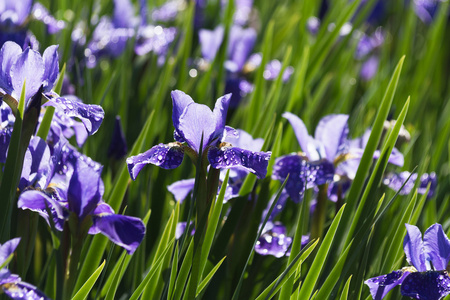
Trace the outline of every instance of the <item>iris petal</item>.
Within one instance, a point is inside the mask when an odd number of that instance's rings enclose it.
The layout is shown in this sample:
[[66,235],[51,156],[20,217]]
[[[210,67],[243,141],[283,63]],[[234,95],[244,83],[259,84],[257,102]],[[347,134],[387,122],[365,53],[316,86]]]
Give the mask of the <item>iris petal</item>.
[[369,286],[371,295],[372,295],[373,299],[383,299],[390,290],[396,286],[402,284],[407,276],[408,276],[409,272],[405,272],[398,270],[399,271],[394,271],[386,275],[383,275],[371,278],[365,281],[364,283]]
[[428,271],[426,272],[415,272],[408,275],[404,280],[401,286],[401,294],[405,296],[411,297],[416,299],[427,300],[438,300],[449,294],[450,294],[450,278],[446,271]]

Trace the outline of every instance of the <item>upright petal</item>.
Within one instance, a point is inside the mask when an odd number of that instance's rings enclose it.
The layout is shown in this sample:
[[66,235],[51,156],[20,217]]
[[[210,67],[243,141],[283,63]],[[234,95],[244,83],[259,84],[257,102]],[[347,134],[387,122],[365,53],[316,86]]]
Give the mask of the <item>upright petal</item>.
[[176,201],[180,202],[180,205],[193,189],[195,184],[195,179],[193,178],[191,179],[181,180],[173,183],[167,187],[170,193],[171,192],[172,193]]
[[161,143],[153,147],[147,151],[138,155],[127,158],[126,162],[128,166],[128,170],[132,179],[135,180],[137,176],[144,166],[148,164],[153,164],[160,167],[164,169],[173,169],[178,167],[182,163],[184,155],[184,152],[179,144],[176,143],[164,144]]
[[240,167],[254,174],[259,178],[262,179],[266,176],[267,172],[268,162],[270,158],[271,152],[257,152],[246,150],[240,148],[234,147],[226,147],[218,148],[214,147],[209,150],[208,155],[208,159],[212,167],[218,169],[226,169],[234,167]]
[[47,48],[43,53],[43,57],[45,68],[43,79],[44,91],[50,91],[53,87],[59,73],[59,66],[58,45],[52,45]]
[[236,71],[241,71],[245,63],[250,55],[252,51],[256,41],[257,35],[256,31],[252,28],[243,28],[239,26],[232,26],[230,33],[230,38],[229,42],[228,49],[229,58],[233,64]]
[[126,249],[128,254],[133,254],[134,252],[140,244],[145,234],[145,224],[138,218],[114,214],[106,214],[104,215],[96,215],[93,219],[95,226],[99,229],[101,233],[108,237],[112,242]]
[[39,53],[27,47],[23,53],[18,56],[16,60],[11,67],[11,78],[12,86],[14,90],[12,95],[16,100],[20,99],[22,88],[24,81],[26,81],[25,88],[25,100],[27,101],[33,96],[37,93],[44,80],[44,72],[45,68],[43,59]]
[[405,296],[423,300],[437,300],[441,299],[450,293],[450,278],[446,271],[428,271],[426,272],[414,272],[408,275],[404,280],[401,286],[401,294]]
[[22,52],[22,48],[17,44],[8,40],[6,43],[4,43],[0,51],[0,89],[4,89],[3,90],[10,95],[13,89],[11,78],[11,68],[13,64],[17,59]]
[[114,5],[113,24],[118,28],[133,28],[136,24],[135,25],[136,18],[135,17],[134,8],[130,0],[114,0]]
[[224,26],[218,26],[213,30],[199,29],[199,38],[201,49],[202,57],[209,62],[213,61],[222,43],[224,34]]
[[232,94],[227,94],[217,99],[213,112],[216,126],[214,134],[212,138],[212,139],[219,138],[221,141],[224,133],[227,114],[228,108],[230,103],[231,95]]
[[318,155],[316,153],[315,141],[310,135],[309,137],[306,127],[301,119],[295,115],[289,112],[285,112],[282,116],[287,119],[290,123],[293,129],[300,146],[302,150],[306,155],[309,159],[313,161],[319,159]]
[[216,116],[210,109],[208,106],[202,104],[190,103],[186,107],[180,118],[179,127],[179,133],[193,150],[194,150],[199,154],[201,141],[203,136],[203,152],[208,147],[215,137],[214,136],[216,129]]
[[171,92],[172,103],[173,105],[172,118],[173,124],[176,130],[179,131],[179,126],[180,118],[183,112],[187,105],[194,102],[194,101],[190,96],[183,92],[179,90],[176,90]]
[[0,265],[2,265],[9,256],[14,252],[18,245],[20,241],[20,238],[15,238],[6,242],[2,245],[0,245]]
[[345,147],[347,140],[348,131],[349,131],[347,122],[348,120],[348,115],[344,115],[329,115],[321,119],[315,130],[315,139],[322,142],[324,146],[327,160],[333,162],[338,153],[342,151],[342,147]]
[[382,275],[377,277],[370,278],[364,282],[369,288],[373,299],[378,300],[383,299],[391,289],[398,285],[402,284],[407,276],[411,273],[407,272],[403,272],[402,270],[397,270],[399,271],[394,271],[386,275]]
[[50,98],[48,102],[42,106],[53,106],[62,110],[66,116],[79,118],[86,128],[89,134],[93,134],[97,132],[104,118],[104,111],[102,107],[98,105],[91,105],[82,103],[81,100],[73,96],[66,96],[64,97]]
[[424,236],[424,250],[426,259],[431,261],[433,265],[436,270],[445,270],[447,266],[450,259],[450,241],[444,232],[442,228],[441,224],[434,224],[425,231]]
[[405,251],[407,261],[416,268],[419,272],[423,272],[427,270],[425,261],[424,244],[422,240],[422,235],[418,227],[409,224],[405,224],[407,231],[407,233],[404,239],[404,253]]

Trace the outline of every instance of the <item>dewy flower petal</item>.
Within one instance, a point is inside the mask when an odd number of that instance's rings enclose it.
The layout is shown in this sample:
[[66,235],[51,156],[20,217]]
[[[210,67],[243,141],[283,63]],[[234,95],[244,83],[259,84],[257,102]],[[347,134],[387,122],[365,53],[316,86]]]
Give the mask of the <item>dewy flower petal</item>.
[[394,271],[388,274],[375,277],[369,279],[364,282],[369,288],[373,299],[383,299],[391,289],[398,285],[400,285],[410,273],[408,272],[404,272],[401,270],[397,270],[399,271]]
[[450,241],[444,232],[442,228],[441,224],[434,224],[425,231],[423,241],[424,239],[424,252],[426,257],[432,261],[433,267],[437,270],[445,270],[449,262],[450,258]]
[[1,287],[7,296],[8,295],[11,299],[18,300],[51,300],[45,294],[32,285],[22,281],[21,281],[19,277],[16,281],[9,283],[5,284]]
[[44,61],[45,69],[43,79],[44,77],[44,91],[50,91],[53,87],[59,73],[58,48],[58,45],[52,45],[47,48],[44,52],[42,57]]
[[412,297],[412,298],[424,300],[437,300],[441,299],[450,293],[450,278],[446,271],[428,271],[426,272],[414,272],[408,275],[404,280],[401,286],[401,294],[404,296]]
[[128,158],[127,161],[128,169],[132,179],[135,180],[137,176],[143,167],[148,164],[153,164],[165,169],[173,169],[178,167],[182,163],[184,155],[184,152],[180,145],[176,143],[164,144],[161,143],[153,147],[149,150],[143,153]]
[[241,167],[249,171],[254,174],[259,178],[262,179],[266,176],[267,172],[268,162],[270,158],[271,152],[257,152],[246,150],[240,148],[234,147],[223,147],[219,149],[214,147],[209,150],[208,155],[208,159],[212,167],[218,169],[226,169],[234,167]]
[[17,58],[22,52],[22,48],[17,44],[9,41],[4,44],[0,50],[0,89],[9,94],[13,91],[13,89],[10,71],[13,63],[15,62]]

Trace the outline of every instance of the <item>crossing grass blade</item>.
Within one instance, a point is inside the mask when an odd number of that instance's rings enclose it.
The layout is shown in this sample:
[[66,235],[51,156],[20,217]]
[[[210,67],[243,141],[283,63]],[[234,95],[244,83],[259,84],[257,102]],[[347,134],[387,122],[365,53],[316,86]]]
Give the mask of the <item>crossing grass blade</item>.
[[82,300],[87,299],[88,295],[101,273],[105,265],[106,260],[105,262],[104,260],[103,262],[95,271],[83,285],[79,291],[72,297],[72,300]]

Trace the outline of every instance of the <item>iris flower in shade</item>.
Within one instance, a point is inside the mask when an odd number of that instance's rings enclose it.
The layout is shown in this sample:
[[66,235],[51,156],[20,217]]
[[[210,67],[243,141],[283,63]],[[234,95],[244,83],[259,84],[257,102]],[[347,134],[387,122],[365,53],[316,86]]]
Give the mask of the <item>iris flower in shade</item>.
[[[264,229],[262,234],[257,241],[255,248],[255,252],[261,255],[270,255],[274,256],[278,258],[290,255],[290,247],[292,242],[292,238],[286,235],[286,227],[282,223],[278,222],[274,222],[268,221]],[[301,241],[301,247],[303,248],[309,241],[309,235],[303,235]]]
[[[45,300],[50,299],[45,294],[40,291],[34,286],[25,282],[21,281],[21,278],[17,274],[13,274],[5,267],[0,270],[0,290],[4,292],[9,298],[16,300]],[[15,238],[6,242],[2,245],[0,245],[0,265],[3,265],[8,258],[15,250],[20,242],[20,238]]]
[[432,22],[438,10],[439,4],[444,1],[438,0],[413,0],[414,10],[416,14],[424,23],[429,24]]
[[[261,151],[264,141],[262,138],[253,139],[252,136],[243,130],[237,128],[236,135],[229,135],[224,138],[223,142],[232,144],[233,146],[251,151],[257,152]],[[224,197],[224,203],[233,198],[237,197],[242,186],[243,182],[250,171],[241,166],[230,167],[229,178]],[[195,183],[195,179],[180,180],[168,186],[168,190],[172,193],[176,201],[182,202],[189,194],[193,190]],[[226,175],[227,171],[223,169],[220,174],[220,178],[218,190],[218,194],[220,191],[221,185]]]
[[388,274],[368,279],[364,282],[370,289],[372,297],[376,300],[383,299],[391,289],[398,285],[401,285],[401,294],[408,297],[425,300],[437,300],[441,299],[450,293],[450,278],[446,270],[448,264],[450,260],[450,241],[444,232],[440,224],[435,224],[431,226],[425,231],[423,239],[420,230],[414,225],[405,224],[407,229],[407,234],[405,237],[403,246],[407,261],[412,266],[403,268]]
[[42,55],[38,52],[28,48],[23,51],[20,46],[13,42],[6,42],[0,50],[0,96],[5,95],[12,96],[15,107],[21,94],[23,83],[26,82],[25,87],[25,100],[28,104],[30,99],[42,88],[44,94],[48,101],[42,106],[53,106],[57,109],[61,110],[66,116],[79,118],[84,125],[89,134],[94,134],[100,126],[104,117],[104,111],[99,105],[88,105],[83,103],[78,99],[71,97],[61,97],[52,91],[52,89],[59,73],[58,52],[58,46],[54,45],[47,48]]
[[124,133],[122,128],[120,116],[116,116],[112,137],[109,148],[108,149],[108,157],[119,160],[120,159],[126,156],[127,152],[127,145]]
[[[51,191],[33,190],[27,190],[19,195],[18,208],[36,211],[48,221],[47,207],[51,210],[53,219],[56,225],[68,220],[69,214],[74,214],[77,218],[79,226],[89,218],[92,220],[92,225],[89,230],[89,234],[94,234],[101,233],[106,236],[114,243],[122,247],[130,254],[134,252],[141,242],[145,234],[145,227],[143,223],[140,219],[133,217],[115,214],[111,207],[102,200],[104,189],[100,176],[101,169],[95,170],[83,160],[79,159],[73,167],[74,168],[66,188],[62,185],[56,184],[55,188]],[[60,225],[55,227],[60,230],[62,226]]]
[[[412,174],[407,171],[397,173],[391,173],[386,176],[383,183],[389,187],[394,190],[399,190],[411,174],[410,179],[399,193],[402,195],[410,194],[412,190],[418,177],[417,173]],[[430,184],[430,189],[427,198],[433,197],[435,193],[437,185],[437,177],[435,171],[430,173],[424,173],[420,178],[420,183],[418,187],[418,193],[423,194],[426,192],[428,184]]]
[[[153,164],[165,169],[172,169],[178,167],[182,162],[185,151],[196,163],[197,159],[203,159],[205,169],[207,161],[214,169],[226,169],[239,166],[263,179],[266,175],[271,152],[258,152],[242,149],[224,141],[228,135],[237,135],[237,130],[225,125],[226,117],[231,95],[228,94],[217,99],[213,112],[208,106],[195,103],[190,96],[181,91],[176,90],[171,93],[173,104],[172,120],[175,128],[174,136],[176,141],[172,143],[156,145],[146,152],[127,159],[128,169],[131,177],[134,181],[143,167],[148,164]],[[197,157],[201,149],[202,158]],[[199,148],[202,143],[202,149]]]

